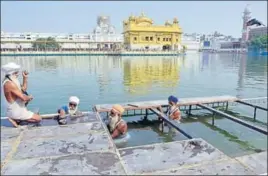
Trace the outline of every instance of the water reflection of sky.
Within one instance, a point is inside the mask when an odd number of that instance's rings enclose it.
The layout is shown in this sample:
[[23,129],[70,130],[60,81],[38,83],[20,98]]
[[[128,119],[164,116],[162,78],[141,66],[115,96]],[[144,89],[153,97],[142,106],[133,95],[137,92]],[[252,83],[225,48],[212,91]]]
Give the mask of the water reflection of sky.
[[[34,95],[34,101],[28,105],[32,108],[39,107],[42,113],[50,113],[66,102],[69,96],[76,95],[80,97],[81,101],[81,109],[86,110],[94,104],[149,100],[164,99],[172,93],[181,97],[213,96],[226,94],[241,97],[250,97],[267,96],[267,59],[264,57],[249,57],[245,55],[219,54],[214,54],[202,53],[200,54],[190,54],[184,57],[106,57],[102,56],[52,57],[2,57],[2,65],[8,62],[13,61],[21,65],[30,72],[29,83],[29,92]],[[4,103],[1,103],[1,113],[3,116],[4,108]],[[1,96],[1,102],[3,102],[3,96]]]
[[209,64],[209,58],[210,54],[208,53],[203,53],[202,56],[202,61],[201,70],[205,70],[203,69],[206,68]]

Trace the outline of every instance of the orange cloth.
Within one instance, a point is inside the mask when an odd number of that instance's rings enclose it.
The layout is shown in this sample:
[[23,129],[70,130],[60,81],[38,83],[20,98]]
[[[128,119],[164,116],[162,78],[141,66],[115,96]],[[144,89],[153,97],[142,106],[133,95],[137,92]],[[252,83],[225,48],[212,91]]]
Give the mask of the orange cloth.
[[120,105],[117,104],[112,107],[115,111],[116,111],[120,113],[122,115],[124,111],[124,108]]
[[172,115],[172,119],[175,120],[180,120],[181,118],[181,114],[179,110],[175,111]]

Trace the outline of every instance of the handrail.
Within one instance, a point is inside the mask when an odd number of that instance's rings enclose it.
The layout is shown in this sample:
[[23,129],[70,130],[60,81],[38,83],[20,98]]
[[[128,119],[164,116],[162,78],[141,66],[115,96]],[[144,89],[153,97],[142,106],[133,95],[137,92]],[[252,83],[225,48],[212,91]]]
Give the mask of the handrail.
[[201,107],[210,111],[214,113],[216,113],[225,117],[228,119],[238,123],[242,125],[250,128],[263,134],[267,135],[268,133],[266,129],[262,128],[252,124],[246,122],[240,119],[225,113],[210,107],[200,104],[196,105],[200,107]]
[[194,138],[188,134],[178,127],[178,126],[174,121],[170,120],[169,119],[166,115],[159,111],[155,109],[151,108],[149,109],[152,111],[163,118],[163,120],[173,127],[180,132],[189,139],[190,139]]
[[261,107],[261,106],[251,104],[241,100],[237,100],[236,102],[246,105],[259,109],[266,111],[268,111],[268,109],[266,108]]

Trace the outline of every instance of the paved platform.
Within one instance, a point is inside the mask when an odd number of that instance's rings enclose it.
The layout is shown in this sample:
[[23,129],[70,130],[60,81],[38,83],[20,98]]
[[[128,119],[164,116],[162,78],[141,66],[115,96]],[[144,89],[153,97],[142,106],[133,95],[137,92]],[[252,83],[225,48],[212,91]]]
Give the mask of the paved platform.
[[237,157],[236,160],[240,161],[242,163],[247,166],[257,174],[263,174],[267,175],[267,151],[259,153],[257,153],[240,157]]
[[97,114],[92,112],[87,116],[93,116],[97,118],[83,118],[86,119],[91,119],[86,122],[64,126],[48,126],[20,129],[1,127],[1,175],[29,175],[50,174],[57,175],[61,174],[86,175],[150,175],[154,175],[158,174],[163,175],[179,175],[188,174],[195,175],[214,174],[243,175],[262,174],[263,171],[267,169],[267,152],[236,158],[231,158],[201,139],[196,139],[181,141],[117,149],[108,133],[107,129]]

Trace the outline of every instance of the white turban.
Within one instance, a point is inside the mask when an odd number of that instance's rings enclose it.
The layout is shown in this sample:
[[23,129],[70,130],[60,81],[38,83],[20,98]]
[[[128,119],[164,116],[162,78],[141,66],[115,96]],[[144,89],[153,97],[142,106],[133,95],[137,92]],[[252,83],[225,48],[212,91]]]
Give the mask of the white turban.
[[78,106],[79,102],[79,98],[75,96],[71,96],[69,99],[69,102],[72,102],[77,104]]
[[3,65],[1,71],[2,69],[2,73],[3,71],[5,75],[9,75],[14,73],[20,70],[21,66],[16,64],[16,63],[11,62],[5,65]]

